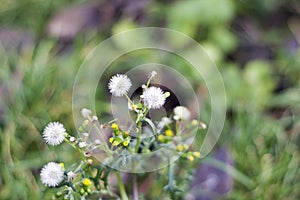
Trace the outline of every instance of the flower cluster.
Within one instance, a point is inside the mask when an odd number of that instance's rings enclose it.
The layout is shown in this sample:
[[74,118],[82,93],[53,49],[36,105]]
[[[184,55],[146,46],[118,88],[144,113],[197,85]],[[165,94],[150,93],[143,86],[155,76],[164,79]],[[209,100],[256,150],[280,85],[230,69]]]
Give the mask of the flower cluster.
[[116,123],[113,123],[111,126],[111,127],[113,131],[113,136],[109,138],[109,142],[114,146],[117,146],[122,145],[124,147],[128,147],[130,140],[129,131],[124,131],[121,129],[119,127]]
[[[118,74],[111,77],[108,84],[108,89],[111,94],[116,97],[125,97],[128,102],[128,108],[131,113],[131,121],[126,124],[122,124],[118,119],[113,119],[108,122],[101,123],[97,116],[93,116],[93,112],[87,108],[82,109],[81,114],[85,119],[78,129],[80,133],[80,137],[68,134],[62,123],[58,122],[52,122],[47,125],[42,134],[44,139],[47,144],[54,146],[58,145],[65,141],[75,149],[80,157],[81,161],[65,169],[62,163],[50,162],[43,167],[40,174],[42,183],[48,187],[53,187],[62,188],[56,193],[56,197],[61,197],[64,199],[85,199],[88,195],[103,194],[113,198],[129,199],[124,189],[125,187],[118,171],[114,171],[108,166],[104,164],[95,164],[94,159],[98,151],[104,159],[102,163],[113,162],[115,167],[117,163],[127,164],[126,156],[154,152],[161,148],[167,148],[179,156],[182,161],[187,161],[192,162],[201,156],[200,152],[192,150],[189,145],[189,133],[199,128],[206,128],[204,124],[195,119],[191,119],[192,116],[188,108],[181,106],[174,107],[172,114],[162,117],[160,121],[153,121],[149,116],[149,111],[152,110],[162,109],[171,93],[163,90],[152,83],[153,79],[157,76],[157,72],[153,71],[148,77],[148,81],[141,86],[142,91],[139,95],[139,100],[135,103],[128,95],[132,85],[131,81],[127,75],[123,74]],[[119,197],[110,190],[108,179],[111,173],[115,173],[120,191]],[[172,188],[176,188],[172,181],[168,187]],[[171,176],[172,170],[170,169],[168,176]],[[133,162],[129,166],[135,167]],[[123,158],[122,162],[118,161]]]
[[[135,103],[130,99],[127,93],[129,91],[131,83],[130,79],[124,74],[118,74],[112,77],[108,85],[108,88],[113,95],[118,97],[121,96],[125,96],[128,101],[128,108],[136,114],[133,126],[129,126],[132,128],[125,128],[124,130],[119,127],[123,126],[116,121],[110,126],[113,132],[111,138],[110,136],[109,141],[113,147],[123,148],[128,150],[131,152],[145,152],[154,151],[158,148],[163,147],[171,142],[178,143],[179,145],[175,149],[184,158],[192,161],[196,158],[200,157],[197,151],[195,155],[193,151],[188,151],[188,144],[182,145],[179,144],[182,140],[182,132],[179,127],[183,124],[188,124],[185,126],[187,129],[192,128],[199,127],[200,123],[196,120],[189,121],[191,118],[191,114],[187,107],[182,106],[178,106],[173,109],[173,115],[163,117],[160,122],[152,122],[152,120],[148,118],[147,114],[150,109],[159,109],[163,107],[167,99],[170,95],[169,91],[165,92],[160,88],[155,86],[151,86],[151,82],[157,74],[154,70],[148,77],[147,83],[142,85],[143,92],[140,96],[139,102]],[[147,126],[151,127],[155,140],[150,144],[140,139],[142,132],[142,127],[147,127]],[[141,148],[147,146],[145,147],[156,146],[152,150]],[[126,84],[126,87],[121,87],[120,83]],[[136,137],[130,137],[130,133]]]

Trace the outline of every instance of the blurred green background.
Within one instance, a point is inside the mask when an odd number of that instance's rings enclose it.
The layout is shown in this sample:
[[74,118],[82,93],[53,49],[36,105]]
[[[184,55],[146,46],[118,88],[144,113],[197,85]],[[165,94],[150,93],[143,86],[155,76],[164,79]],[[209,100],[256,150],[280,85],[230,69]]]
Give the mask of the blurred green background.
[[[75,158],[69,157],[71,150],[66,144],[53,148],[46,145],[41,136],[44,127],[48,122],[58,120],[64,123],[69,132],[75,134],[72,116],[72,88],[76,73],[85,57],[97,44],[115,33],[137,27],[153,26],[171,28],[184,33],[193,38],[203,46],[221,72],[226,89],[228,110],[225,126],[218,144],[227,147],[234,161],[235,169],[233,176],[235,180],[232,190],[224,199],[300,199],[300,173],[299,169],[300,155],[300,2],[296,0],[136,0],[129,1],[123,0],[97,1],[71,0],[52,1],[48,0],[25,0],[21,1],[1,0],[0,7],[0,140],[0,199],[41,199],[44,188],[39,178],[40,168],[48,161],[64,161],[69,164]],[[181,61],[182,65],[176,70],[185,75],[204,99],[209,99],[203,90],[203,84],[188,66]],[[101,95],[107,93],[106,88],[99,88],[97,102],[97,112],[109,114],[109,105]],[[148,53],[142,53],[141,60],[125,59],[118,63],[126,67],[147,60]],[[205,103],[201,112],[203,122],[208,122],[209,117],[206,111],[209,103]],[[117,73],[113,67],[107,74]]]

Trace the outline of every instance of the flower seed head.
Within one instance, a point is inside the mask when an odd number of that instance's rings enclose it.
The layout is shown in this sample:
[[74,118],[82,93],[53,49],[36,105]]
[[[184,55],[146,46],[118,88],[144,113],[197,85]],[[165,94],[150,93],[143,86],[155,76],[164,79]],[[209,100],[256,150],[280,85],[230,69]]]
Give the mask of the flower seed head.
[[64,171],[62,167],[57,163],[51,162],[48,163],[48,164],[43,167],[40,174],[42,183],[47,186],[50,187],[55,187],[57,186],[63,181],[64,177]]
[[108,87],[111,94],[118,97],[125,95],[129,90],[132,85],[130,79],[126,76],[128,75],[120,74],[115,74],[110,80],[108,84]]
[[163,92],[160,88],[156,87],[150,87],[146,89],[141,96],[141,98],[143,98],[146,108],[147,106],[150,109],[158,109],[162,107],[164,105],[166,97],[165,96]]
[[62,124],[58,122],[52,122],[48,124],[44,130],[43,134],[43,138],[44,138],[47,144],[55,146],[56,145],[58,145],[62,143],[65,137],[66,131],[63,125],[64,124]]

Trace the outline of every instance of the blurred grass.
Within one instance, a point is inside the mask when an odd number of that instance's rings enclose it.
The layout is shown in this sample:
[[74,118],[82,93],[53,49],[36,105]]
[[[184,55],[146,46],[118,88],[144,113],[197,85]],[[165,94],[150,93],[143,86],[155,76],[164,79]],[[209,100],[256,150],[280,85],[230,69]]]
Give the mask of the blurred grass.
[[[286,45],[292,37],[289,35],[283,38],[281,28],[289,32],[287,25],[270,26],[269,31],[264,28],[268,16],[279,16],[284,9],[290,17],[299,17],[299,13],[292,8],[300,4],[296,1],[264,0],[246,1],[229,0],[223,1],[189,1],[176,1],[170,5],[162,1],[154,1],[146,12],[148,15],[155,14],[149,24],[156,26],[165,26],[186,33],[201,43],[218,66],[223,76],[226,89],[228,106],[228,116],[219,145],[227,145],[232,154],[235,165],[231,172],[235,180],[233,189],[225,199],[300,199],[300,175],[299,166],[300,160],[300,92],[299,43],[295,51],[291,51]],[[3,0],[0,7],[0,27],[12,26],[32,31],[38,38],[33,48],[21,53],[14,51],[8,52],[0,45],[0,86],[4,88],[0,98],[4,103],[2,115],[0,112],[0,154],[0,199],[41,199],[44,188],[39,179],[40,166],[51,160],[66,161],[66,166],[73,158],[68,155],[74,152],[68,147],[63,145],[56,148],[49,148],[43,141],[41,135],[44,126],[50,121],[58,120],[64,123],[71,134],[76,134],[73,125],[71,102],[72,88],[76,71],[91,48],[108,35],[102,32],[92,38],[77,37],[71,51],[60,54],[57,48],[60,42],[43,35],[49,19],[57,11],[70,4],[79,3],[83,1],[39,1],[35,0],[19,1]],[[234,55],[245,42],[238,31],[233,28],[234,23],[243,18],[250,18],[258,24],[258,33],[269,40],[262,40],[272,50],[273,58],[251,58],[244,64],[235,59]],[[180,65],[178,71],[188,77],[195,87],[201,88],[201,84],[187,64],[176,57],[166,62]],[[157,55],[146,52],[141,52],[120,61],[115,68],[135,65]],[[112,32],[139,26],[133,20],[123,19],[113,24]],[[201,120],[209,122],[209,105],[203,105]],[[108,106],[103,107],[99,106],[97,110],[107,112]],[[98,91],[98,97],[105,93],[105,87]],[[269,38],[271,30],[274,38]],[[276,41],[281,41],[279,47]]]

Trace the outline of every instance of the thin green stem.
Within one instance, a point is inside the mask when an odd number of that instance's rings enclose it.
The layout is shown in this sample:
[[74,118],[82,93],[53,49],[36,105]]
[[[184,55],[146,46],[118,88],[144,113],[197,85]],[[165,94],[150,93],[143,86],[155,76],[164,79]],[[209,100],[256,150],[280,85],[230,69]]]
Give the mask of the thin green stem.
[[124,95],[128,101],[131,105],[134,105],[133,101],[131,100],[127,94]]
[[169,161],[169,164],[168,168],[169,166],[168,176],[169,180],[168,181],[168,188],[170,193],[171,199],[175,199],[175,195],[174,180],[173,181],[174,177],[174,168],[173,164]]
[[[89,116],[88,115],[88,119],[91,124],[92,122],[93,127],[95,128],[97,132],[100,137],[100,140],[104,145],[107,150],[109,150],[107,142],[104,136],[104,135],[96,122],[97,122],[99,121],[95,121]],[[90,129],[89,132],[91,131]]]
[[119,187],[120,193],[122,200],[129,200],[129,199],[126,192],[123,182],[121,178],[120,173],[118,170],[115,174],[116,174],[117,182]]
[[140,120],[138,123],[138,131],[136,139],[138,139],[136,141],[135,152],[138,153],[139,148],[140,144],[141,130],[142,126],[142,122]]
[[86,162],[86,158],[80,149],[72,143],[67,139],[65,138],[64,140],[76,150],[79,154],[82,161]]
[[96,130],[97,130],[98,134],[100,137],[101,143],[102,141],[104,145],[107,150],[108,148],[107,142],[102,132],[98,126],[95,122],[91,122]]
[[150,83],[154,76],[151,75],[148,80],[146,84],[146,88],[148,88]]

